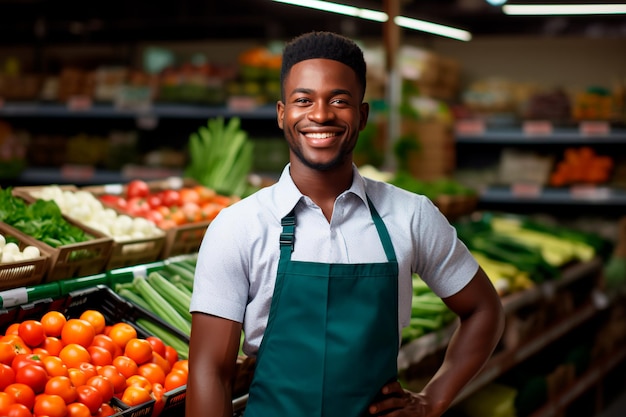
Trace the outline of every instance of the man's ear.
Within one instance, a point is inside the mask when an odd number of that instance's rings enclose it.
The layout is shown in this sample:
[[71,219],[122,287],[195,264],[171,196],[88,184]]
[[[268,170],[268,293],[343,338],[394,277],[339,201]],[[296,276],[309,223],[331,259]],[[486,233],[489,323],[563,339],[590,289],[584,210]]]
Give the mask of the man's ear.
[[277,104],[277,120],[278,126],[282,131],[284,123],[284,105],[282,101],[278,101]]
[[366,127],[369,115],[369,103],[365,102],[361,104],[359,109],[360,115],[360,125],[359,130],[361,131]]

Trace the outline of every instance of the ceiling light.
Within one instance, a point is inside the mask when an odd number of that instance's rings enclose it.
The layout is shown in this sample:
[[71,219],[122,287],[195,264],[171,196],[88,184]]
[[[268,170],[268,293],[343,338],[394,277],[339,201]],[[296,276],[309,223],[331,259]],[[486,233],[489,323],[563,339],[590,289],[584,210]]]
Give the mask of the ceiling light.
[[[381,22],[386,22],[389,18],[385,12],[361,8],[320,0],[274,0],[272,1],[293,5],[311,8],[319,10]],[[399,26],[406,28],[430,33],[459,40],[468,41],[473,37],[469,32],[451,27],[429,22],[402,16],[396,16],[393,22]]]
[[503,5],[503,12],[508,15],[580,15],[603,14],[626,14],[626,4],[527,4],[523,5],[519,4],[512,5]]

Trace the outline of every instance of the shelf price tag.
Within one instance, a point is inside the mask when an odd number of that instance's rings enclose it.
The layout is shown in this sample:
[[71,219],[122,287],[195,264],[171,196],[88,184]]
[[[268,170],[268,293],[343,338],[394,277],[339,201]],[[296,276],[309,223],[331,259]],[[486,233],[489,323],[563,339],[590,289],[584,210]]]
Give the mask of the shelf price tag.
[[74,165],[66,164],[61,167],[61,176],[66,180],[74,181],[79,182],[93,179],[95,174],[95,170],[93,166],[87,165]]
[[485,133],[486,129],[485,122],[479,119],[462,119],[455,122],[455,130],[458,135],[465,135],[469,136],[474,135],[481,135]]
[[540,184],[532,183],[515,183],[510,186],[512,196],[516,197],[525,198],[535,198],[541,195],[542,190],[542,186]]
[[551,122],[542,120],[530,120],[523,123],[523,131],[525,135],[532,136],[549,135],[553,133],[553,126]]
[[606,121],[582,121],[579,126],[579,131],[582,135],[587,136],[602,136],[610,134],[611,129],[610,124]]
[[600,187],[593,185],[579,185],[575,186],[570,186],[569,193],[572,199],[587,200],[608,200],[611,196],[611,192],[609,188],[605,187]]
[[85,111],[91,109],[93,104],[91,97],[82,95],[78,96],[73,96],[68,99],[67,104],[68,109],[74,111]]

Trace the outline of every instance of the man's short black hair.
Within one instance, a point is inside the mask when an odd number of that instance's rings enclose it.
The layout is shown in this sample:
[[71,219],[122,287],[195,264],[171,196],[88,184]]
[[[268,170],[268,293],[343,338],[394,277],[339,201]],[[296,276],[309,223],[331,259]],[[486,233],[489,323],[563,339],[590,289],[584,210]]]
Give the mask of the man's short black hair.
[[366,65],[361,48],[352,40],[344,36],[332,32],[314,31],[300,35],[293,39],[285,46],[282,57],[281,78],[281,86],[283,86],[286,78],[292,66],[304,60],[320,58],[334,60],[342,63],[353,69],[362,88],[363,95],[366,88]]

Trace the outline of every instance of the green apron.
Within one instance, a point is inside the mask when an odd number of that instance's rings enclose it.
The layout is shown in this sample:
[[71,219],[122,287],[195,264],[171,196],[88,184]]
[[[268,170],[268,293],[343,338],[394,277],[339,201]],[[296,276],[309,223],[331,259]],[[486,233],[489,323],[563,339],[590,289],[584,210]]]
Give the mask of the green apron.
[[294,242],[295,216],[293,211],[282,220],[283,232],[280,239],[281,252],[275,286],[266,330],[258,352],[256,366],[244,417],[357,417],[370,415],[366,408],[375,400],[384,384],[397,378],[398,330],[398,266],[390,237],[382,219],[368,199],[372,217],[388,259],[387,263],[349,264],[330,264],[290,260]]

